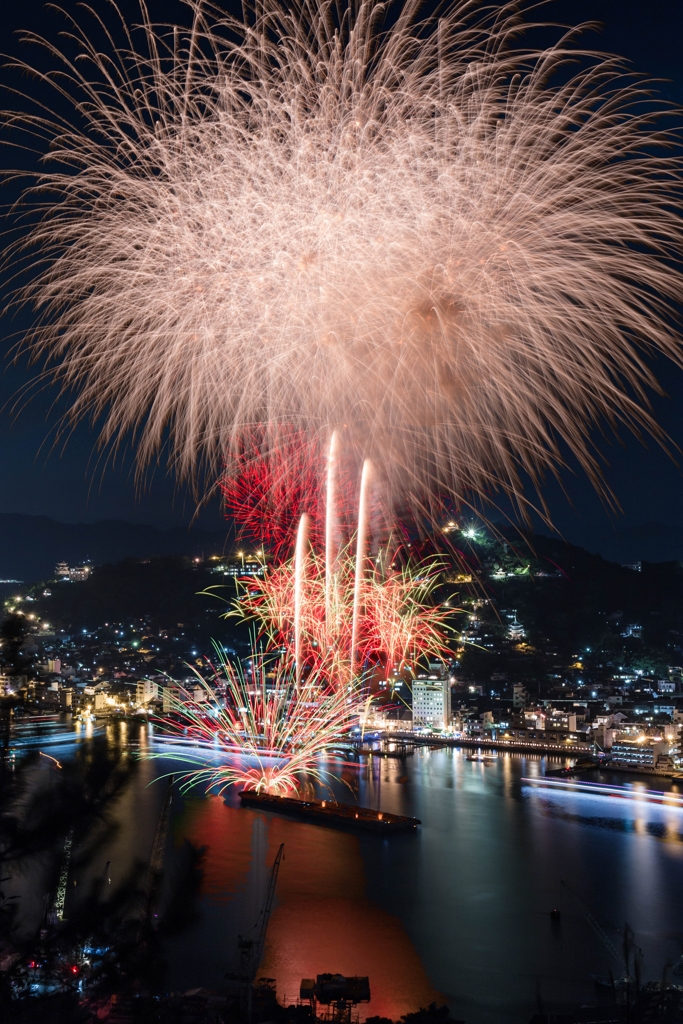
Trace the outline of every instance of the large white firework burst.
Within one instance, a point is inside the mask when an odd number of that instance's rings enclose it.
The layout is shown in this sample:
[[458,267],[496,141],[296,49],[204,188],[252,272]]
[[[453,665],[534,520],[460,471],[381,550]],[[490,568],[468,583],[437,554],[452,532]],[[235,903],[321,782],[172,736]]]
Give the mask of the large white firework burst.
[[658,350],[681,362],[668,304],[681,290],[675,262],[681,244],[680,162],[644,90],[617,59],[578,51],[571,32],[545,50],[522,49],[517,4],[486,8],[471,0],[456,0],[431,21],[422,21],[417,0],[389,6],[369,0],[253,0],[238,20],[212,5],[189,2],[192,31],[153,26],[142,3],[138,29],[96,18],[88,30],[70,21],[71,40],[49,48],[57,64],[47,79],[57,91],[59,115],[21,103],[6,124],[49,141],[44,169],[25,195],[40,206],[24,255],[34,275],[26,293],[40,313],[27,345],[36,356],[50,356],[58,379],[73,393],[72,418],[105,416],[102,440],[113,445],[132,435],[143,467],[165,446],[181,476],[219,465],[260,425],[275,448],[280,428],[327,436],[332,428],[347,429],[347,449],[371,457],[395,493],[418,495],[443,486],[459,496],[502,488],[519,498],[525,471],[534,479],[561,464],[563,442],[596,480],[598,467],[589,436],[598,421],[656,430],[647,410],[645,390],[653,381],[642,355]]

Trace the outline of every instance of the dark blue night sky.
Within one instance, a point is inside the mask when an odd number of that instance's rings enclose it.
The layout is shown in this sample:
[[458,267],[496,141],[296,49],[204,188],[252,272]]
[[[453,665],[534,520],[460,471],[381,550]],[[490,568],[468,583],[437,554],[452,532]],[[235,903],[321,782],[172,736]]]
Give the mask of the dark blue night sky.
[[[121,518],[163,526],[188,523],[196,506],[189,496],[177,493],[163,467],[141,493],[136,492],[129,458],[116,467],[98,467],[94,432],[80,426],[65,446],[53,447],[54,426],[63,409],[50,389],[37,393],[18,417],[11,415],[12,398],[34,376],[34,370],[6,362],[0,385],[0,511],[49,515],[62,521],[92,521],[104,518]],[[565,497],[557,484],[549,484],[545,493],[558,529],[570,540],[594,548],[599,537],[614,527],[635,526],[651,521],[679,526],[683,504],[683,474],[678,465],[652,444],[646,447],[625,436],[622,443],[600,443],[606,462],[605,477],[623,507],[621,517],[611,519],[585,480],[569,471],[564,476]],[[667,80],[658,88],[665,98],[683,105],[683,3],[679,0],[559,0],[546,6],[545,17],[569,24],[593,19],[604,23],[599,34],[586,36],[587,44],[625,56],[638,71]],[[13,4],[4,0],[0,31],[0,49],[11,55],[19,52],[15,31],[26,27],[55,38],[61,19],[45,10],[40,0],[22,0]],[[655,368],[668,397],[654,397],[655,414],[675,445],[683,446],[683,373],[662,362]],[[171,21],[183,16],[178,0],[147,0],[153,20]],[[6,317],[2,323],[4,353],[10,352],[12,334],[26,328],[22,318],[11,321]],[[204,509],[199,517],[203,526],[219,527],[221,518],[216,500]],[[16,164],[18,155],[5,150],[0,156],[5,167]],[[125,1],[119,5],[133,17],[136,5]],[[75,0],[64,0],[65,9],[76,11]],[[94,0],[93,7],[105,10],[105,0]],[[5,201],[12,196],[11,187],[6,190]],[[0,77],[9,81],[6,71]]]

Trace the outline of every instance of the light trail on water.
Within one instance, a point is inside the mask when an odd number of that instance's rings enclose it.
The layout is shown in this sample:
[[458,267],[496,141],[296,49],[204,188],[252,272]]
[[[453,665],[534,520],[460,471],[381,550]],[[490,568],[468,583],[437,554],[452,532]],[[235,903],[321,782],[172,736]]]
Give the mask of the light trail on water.
[[583,781],[579,782],[542,778],[522,777],[521,782],[527,785],[564,793],[568,795],[581,793],[601,797],[624,800],[642,804],[660,805],[666,808],[683,812],[683,795],[624,786],[587,782]]

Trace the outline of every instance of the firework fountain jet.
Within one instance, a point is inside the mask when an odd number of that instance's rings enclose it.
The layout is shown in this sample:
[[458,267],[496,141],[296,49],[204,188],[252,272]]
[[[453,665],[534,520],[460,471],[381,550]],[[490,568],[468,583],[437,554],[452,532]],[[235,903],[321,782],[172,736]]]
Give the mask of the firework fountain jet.
[[[362,470],[358,508],[351,635],[349,656],[350,684],[353,685],[356,677],[358,636],[368,538],[368,505],[372,466],[369,460],[365,460]],[[338,436],[336,430],[332,435],[329,451],[325,503],[325,626],[328,637],[332,636],[333,621],[336,615],[334,591],[335,587],[335,568],[337,559],[336,540],[336,505],[335,501],[336,465],[338,454]],[[297,684],[300,685],[303,665],[303,629],[304,603],[306,599],[306,571],[309,540],[309,515],[303,512],[298,525],[294,558],[294,645]]]
[[350,657],[350,680],[352,684],[356,674],[356,667],[359,619],[360,617],[363,586],[363,577],[367,552],[368,528],[368,492],[370,484],[372,468],[371,462],[366,459],[363,465],[360,488],[356,550],[352,626]]
[[[94,20],[93,37],[69,17],[68,39],[57,46],[28,34],[59,66],[46,73],[43,53],[34,72],[43,83],[34,114],[22,78],[19,107],[4,116],[6,131],[45,140],[46,157],[22,203],[35,208],[34,230],[7,250],[7,264],[32,278],[22,297],[39,311],[26,343],[33,356],[53,359],[56,377],[71,394],[70,418],[103,418],[102,443],[115,445],[132,434],[143,467],[165,447],[178,473],[191,478],[203,463],[214,471],[261,426],[266,450],[276,452],[291,426],[321,443],[337,426],[357,460],[371,459],[388,496],[425,500],[439,488],[457,497],[491,496],[498,488],[523,505],[525,474],[534,484],[563,465],[563,444],[599,486],[599,459],[590,439],[597,423],[659,432],[647,410],[647,387],[655,383],[642,353],[662,353],[682,363],[671,307],[681,294],[681,169],[677,134],[654,122],[664,112],[620,60],[578,49],[572,31],[544,50],[523,47],[520,4],[456,0],[425,22],[418,0],[389,4],[355,0],[338,5],[310,0],[245,0],[242,19],[191,1],[191,32],[152,26],[142,4],[139,29]],[[41,104],[49,84],[58,96],[54,116]]]

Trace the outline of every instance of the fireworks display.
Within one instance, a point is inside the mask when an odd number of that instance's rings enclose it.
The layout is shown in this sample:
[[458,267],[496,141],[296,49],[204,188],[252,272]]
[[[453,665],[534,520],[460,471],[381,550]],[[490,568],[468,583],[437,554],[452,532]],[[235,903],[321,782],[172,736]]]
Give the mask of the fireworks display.
[[[197,693],[185,689],[176,697],[170,696],[172,719],[164,718],[161,725],[169,740],[180,739],[183,745],[171,746],[172,756],[195,766],[179,778],[184,791],[198,785],[221,792],[232,785],[278,795],[298,790],[303,783],[315,780],[325,782],[329,774],[322,765],[329,745],[339,739],[357,722],[362,711],[357,694],[331,689],[326,675],[313,672],[308,676],[305,688],[298,687],[290,659],[274,659],[254,651],[248,669],[241,670],[218,649],[217,680],[225,695],[217,700],[211,687],[197,672]],[[188,741],[200,744],[197,753],[186,745]],[[169,750],[163,750],[150,756],[169,757]],[[201,747],[211,749],[202,754]]]
[[[68,17],[68,37],[56,46],[29,33],[25,39],[48,50],[55,70],[37,70],[42,93],[32,114],[23,85],[2,121],[12,143],[45,141],[46,159],[23,195],[22,211],[34,214],[31,232],[6,248],[6,262],[27,284],[17,298],[38,311],[25,345],[71,396],[69,418],[101,420],[105,448],[133,438],[141,471],[165,449],[180,478],[219,477],[228,510],[277,557],[262,581],[245,584],[239,612],[260,622],[264,635],[287,652],[276,663],[256,654],[247,673],[221,659],[226,707],[185,695],[174,710],[191,737],[218,747],[225,763],[200,765],[184,781],[222,787],[235,783],[280,794],[321,773],[320,755],[359,716],[365,665],[380,663],[388,674],[444,651],[444,612],[430,601],[440,569],[438,562],[413,563],[373,534],[372,507],[423,509],[444,492],[455,502],[490,498],[501,489],[523,510],[525,478],[535,485],[570,452],[599,487],[599,461],[590,436],[599,423],[659,433],[647,409],[647,388],[656,385],[644,356],[661,352],[683,365],[672,307],[681,294],[681,166],[676,133],[661,124],[662,110],[620,60],[579,49],[571,31],[543,50],[523,46],[520,4],[456,0],[425,21],[419,1],[244,0],[240,19],[212,4],[188,0],[191,27],[154,26],[141,0],[139,26],[127,27],[113,3],[111,25],[92,12],[87,29]],[[43,104],[45,86],[55,90],[55,113]]]
[[[324,491],[319,484],[311,486],[310,496],[302,495],[302,508],[314,508],[313,514],[302,510],[296,529],[293,559],[278,561],[257,579],[253,574],[242,581],[241,594],[229,614],[259,622],[260,634],[272,645],[291,652],[300,684],[306,665],[327,673],[332,685],[359,686],[368,660],[384,665],[387,675],[408,665],[415,666],[420,658],[441,657],[446,651],[444,624],[448,614],[431,599],[445,564],[439,559],[414,561],[391,536],[373,559],[368,553],[373,469],[369,459],[364,462],[360,482],[354,536],[342,541],[349,508],[341,498],[349,490],[340,486],[340,438],[336,430],[329,441]],[[322,556],[317,552],[316,539],[325,545]]]
[[[327,602],[325,559],[312,551],[308,553],[303,580],[296,580],[294,559],[275,565],[260,578],[250,577],[241,581],[241,592],[233,614],[257,621],[262,633],[273,645],[286,649],[292,659],[317,672],[325,672],[334,685],[347,685],[350,671],[355,584],[355,562],[353,546],[340,551],[333,577],[331,603]],[[386,565],[386,551],[380,551],[361,576],[361,595],[355,661],[362,672],[363,666],[381,664],[387,676],[408,667],[412,670],[420,659],[446,657],[446,623],[453,610],[447,610],[432,601],[433,592],[442,580],[443,564],[436,558],[413,565],[400,551],[394,553],[395,564]],[[300,587],[301,616],[297,626],[295,619],[297,582]],[[297,634],[300,638],[301,656],[296,660],[295,643]]]
[[321,480],[322,458],[317,445],[312,445],[303,431],[287,431],[283,429],[276,452],[266,450],[263,430],[254,431],[252,437],[233,458],[228,472],[221,478],[221,488],[226,512],[235,521],[243,535],[262,546],[266,546],[275,558],[289,553],[292,549],[301,514],[311,515],[316,525],[324,514],[324,492]]
[[[228,614],[257,622],[265,654],[254,655],[247,674],[221,656],[221,664],[227,678],[225,710],[207,712],[207,702],[185,697],[172,703],[182,729],[207,743],[213,738],[223,756],[220,764],[203,765],[183,777],[183,784],[225,787],[232,783],[277,794],[298,788],[303,778],[321,779],[320,759],[327,747],[360,721],[365,721],[372,697],[372,671],[380,669],[388,694],[403,671],[413,673],[420,659],[447,658],[446,620],[453,612],[432,600],[445,566],[438,558],[413,564],[400,548],[386,546],[373,560],[366,551],[370,466],[365,463],[360,488],[356,537],[340,548],[337,543],[339,481],[335,469],[339,453],[336,433],[330,441],[325,491],[314,486],[311,497],[318,514],[300,513],[293,558],[264,567],[261,578],[251,575],[239,581],[241,593]],[[311,543],[311,536],[325,537],[325,551],[321,556]],[[275,669],[265,671],[274,650],[279,651]],[[324,525],[318,521],[324,509]]]
[[588,436],[598,420],[657,431],[646,409],[645,387],[654,383],[641,352],[661,352],[682,361],[668,303],[682,290],[674,259],[681,244],[680,161],[646,91],[617,59],[579,51],[570,32],[547,50],[524,49],[518,3],[487,6],[457,0],[432,22],[422,22],[417,0],[389,6],[368,0],[350,0],[348,7],[289,0],[244,3],[244,19],[237,20],[210,4],[192,4],[192,30],[153,27],[141,5],[140,27],[69,24],[73,53],[44,41],[56,68],[40,78],[56,88],[59,112],[21,110],[4,116],[10,130],[45,139],[49,156],[23,201],[39,208],[30,239],[9,250],[8,260],[24,259],[33,279],[23,296],[41,311],[27,345],[36,357],[48,355],[63,386],[73,394],[71,418],[104,415],[103,443],[133,434],[142,466],[165,445],[178,472],[191,477],[201,462],[215,468],[250,443],[256,426],[270,452],[294,429],[326,442],[332,427],[345,431],[347,450],[372,461],[390,496],[421,495],[441,486],[458,496],[489,494],[499,486],[522,501],[521,470],[534,479],[562,462],[561,442],[596,480],[599,468]]

